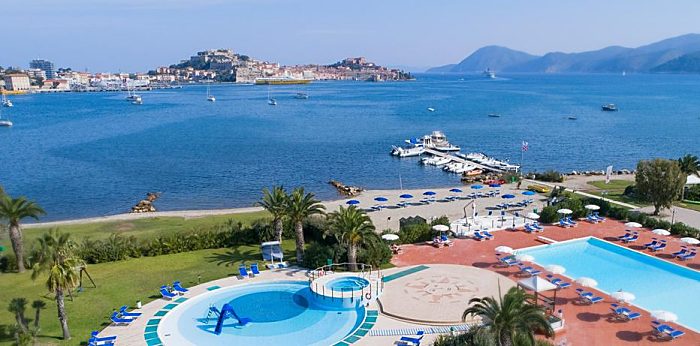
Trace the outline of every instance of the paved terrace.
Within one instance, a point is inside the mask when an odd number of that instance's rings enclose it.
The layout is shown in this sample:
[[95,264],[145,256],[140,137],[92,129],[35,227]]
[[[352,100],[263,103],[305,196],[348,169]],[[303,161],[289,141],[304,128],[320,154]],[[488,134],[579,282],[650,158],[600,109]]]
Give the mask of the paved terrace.
[[[625,227],[623,223],[613,220],[608,220],[603,223],[595,225],[580,221],[577,227],[565,229],[553,226],[546,226],[545,231],[537,234],[529,234],[523,231],[499,231],[494,233],[495,240],[481,242],[469,239],[457,239],[452,247],[438,249],[431,246],[419,245],[403,245],[403,252],[392,259],[392,263],[398,266],[406,266],[418,264],[461,264],[490,270],[514,280],[519,279],[516,268],[503,268],[498,266],[494,252],[495,246],[506,245],[515,249],[543,244],[535,240],[537,236],[544,236],[559,241],[589,236],[593,236],[620,244],[615,238],[624,233]],[[558,308],[562,308],[566,324],[565,328],[556,334],[555,342],[570,345],[652,345],[661,343],[652,338],[650,323],[651,319],[648,312],[643,312],[643,316],[638,320],[622,323],[609,321],[610,311],[610,304],[615,302],[612,298],[594,289],[597,295],[605,297],[605,301],[592,305],[574,305],[577,298],[575,291],[579,286],[574,284],[569,288],[558,292],[556,304]],[[685,262],[670,259],[668,253],[676,251],[682,243],[674,237],[660,237],[646,230],[640,233],[640,240],[628,247],[635,250],[641,250],[640,244],[651,241],[652,236],[668,240],[668,250],[655,256],[699,271],[700,265],[697,259]],[[669,343],[675,345],[700,345],[700,333],[694,332],[685,327],[674,325],[687,333],[681,338]]]

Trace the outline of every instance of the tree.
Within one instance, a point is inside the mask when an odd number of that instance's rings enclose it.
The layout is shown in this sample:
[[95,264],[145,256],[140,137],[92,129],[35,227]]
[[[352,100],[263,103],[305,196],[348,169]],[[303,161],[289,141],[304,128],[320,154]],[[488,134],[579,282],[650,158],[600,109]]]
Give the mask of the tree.
[[38,216],[45,214],[44,210],[40,206],[34,202],[26,199],[25,197],[21,197],[13,199],[9,195],[5,194],[0,196],[0,219],[7,220],[9,224],[9,235],[14,253],[16,257],[18,270],[21,273],[25,271],[24,260],[24,254],[20,221],[25,218],[30,217],[38,220]]
[[362,210],[352,206],[345,208],[341,206],[338,211],[332,212],[329,216],[329,233],[336,237],[339,243],[347,247],[347,254],[349,265],[349,269],[353,271],[357,270],[357,253],[358,247],[370,243],[375,235],[375,228],[370,219]]
[[505,295],[496,299],[492,297],[474,298],[469,301],[470,307],[462,314],[465,320],[469,315],[482,317],[483,325],[479,327],[484,334],[489,335],[496,345],[503,346],[514,345],[516,341],[524,338],[529,341],[529,345],[535,345],[534,330],[544,330],[547,337],[551,337],[554,333],[544,313],[544,308],[532,304],[527,301],[535,298],[531,295],[526,294],[524,290],[513,286]]
[[46,283],[49,292],[54,293],[58,312],[58,318],[62,328],[63,334],[63,340],[71,339],[67,318],[64,299],[64,293],[78,286],[79,280],[79,274],[78,269],[83,263],[74,254],[74,245],[70,238],[70,233],[62,233],[57,229],[52,229],[37,240],[38,245],[32,255],[33,265],[32,279],[34,280],[47,271],[48,275]]
[[42,310],[46,308],[46,303],[42,300],[36,300],[32,302],[32,308],[35,309],[35,315],[34,326],[35,330],[39,330],[40,313],[41,311]]
[[8,311],[14,314],[16,321],[17,325],[22,332],[27,332],[28,330],[27,323],[24,315],[26,310],[27,300],[24,298],[13,298],[10,302],[8,307]]
[[661,159],[655,159],[653,160],[643,160],[638,163],[637,168],[637,172],[635,178],[637,191],[640,196],[654,205],[654,215],[658,215],[662,208],[670,208],[674,200],[678,198],[685,184],[686,179],[685,175],[681,171],[676,161]]
[[285,189],[281,186],[276,186],[271,191],[266,188],[263,191],[263,197],[259,205],[272,214],[276,240],[282,242],[283,224],[283,220],[286,214],[287,196]]
[[303,263],[304,244],[303,221],[309,216],[314,215],[323,214],[325,208],[315,197],[313,193],[305,193],[304,188],[296,188],[288,197],[286,201],[286,214],[294,225],[296,236],[296,259],[299,264]]
[[[694,155],[688,154],[678,159],[678,164],[681,172],[685,174],[686,178],[691,175],[696,174],[700,171],[700,159]],[[682,189],[682,193],[681,199],[685,198],[685,189]]]

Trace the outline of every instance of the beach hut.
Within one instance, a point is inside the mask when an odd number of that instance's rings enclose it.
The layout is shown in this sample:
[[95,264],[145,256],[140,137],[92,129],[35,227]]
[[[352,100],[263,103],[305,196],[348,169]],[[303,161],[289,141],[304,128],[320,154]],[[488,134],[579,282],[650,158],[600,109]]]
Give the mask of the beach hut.
[[[550,308],[553,312],[555,306],[556,298],[557,286],[550,282],[537,276],[532,276],[518,281],[517,286],[529,291],[533,291],[535,295],[535,304],[537,305],[541,299],[546,307]],[[549,291],[555,291],[552,299],[545,297],[542,293]]]
[[268,241],[270,242],[265,242],[261,244],[261,250],[262,256],[264,261],[268,261],[274,263],[276,259],[280,261],[278,262],[283,262],[283,253],[281,249],[280,242],[278,241]]

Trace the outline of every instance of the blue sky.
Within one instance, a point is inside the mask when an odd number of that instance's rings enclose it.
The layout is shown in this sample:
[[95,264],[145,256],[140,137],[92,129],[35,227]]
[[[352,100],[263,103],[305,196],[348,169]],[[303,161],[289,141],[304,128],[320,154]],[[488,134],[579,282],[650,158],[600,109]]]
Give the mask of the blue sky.
[[210,48],[227,48],[259,58],[288,64],[305,63],[330,63],[348,56],[364,56],[382,65],[419,67],[434,66],[457,62],[483,45],[497,44],[537,54],[553,51],[575,52],[600,48],[611,45],[637,46],[673,36],[700,31],[700,0],[653,1],[649,0],[585,1],[561,0],[492,0],[488,1],[400,0],[351,1],[281,0],[1,0],[0,5],[0,21],[3,27],[0,54],[0,66],[26,66],[33,57],[53,60],[56,65],[96,71],[144,71],[157,66],[175,63],[199,50]]

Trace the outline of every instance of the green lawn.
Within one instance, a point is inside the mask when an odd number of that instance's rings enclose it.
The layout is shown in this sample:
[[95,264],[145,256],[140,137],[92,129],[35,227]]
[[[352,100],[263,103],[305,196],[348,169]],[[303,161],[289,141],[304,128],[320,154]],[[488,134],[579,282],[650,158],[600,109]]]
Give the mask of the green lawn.
[[[8,345],[12,343],[11,336],[7,336],[6,329],[15,322],[13,315],[7,311],[7,305],[12,298],[23,297],[27,299],[30,306],[32,301],[42,298],[47,304],[47,309],[42,312],[41,319],[40,344],[79,345],[87,340],[91,330],[102,328],[107,325],[110,313],[122,305],[133,305],[138,299],[145,303],[159,298],[158,289],[161,285],[181,280],[186,287],[197,284],[199,275],[204,282],[237,274],[237,265],[244,261],[261,261],[259,246],[240,246],[233,249],[221,249],[205,250],[154,257],[145,257],[117,262],[89,265],[88,270],[98,286],[97,288],[86,288],[82,293],[74,293],[74,301],[67,300],[66,305],[73,339],[68,342],[60,342],[61,333],[57,318],[55,303],[47,293],[43,279],[31,280],[29,273],[21,274],[0,274],[0,319],[0,345]],[[294,261],[294,241],[290,240],[283,243],[286,259]],[[29,307],[26,317],[33,319],[34,311]],[[85,287],[91,287],[88,282]]]
[[634,181],[626,180],[612,180],[607,185],[603,179],[599,181],[591,181],[587,183],[593,187],[593,188],[584,191],[598,196],[603,196],[602,191],[607,191],[607,193],[604,197],[608,199],[640,206],[646,205],[637,200],[624,195],[624,191],[627,186],[634,184]]
[[[268,213],[264,211],[256,212],[225,215],[208,216],[199,218],[163,217],[124,221],[86,223],[59,227],[63,231],[71,233],[73,240],[80,242],[83,238],[102,239],[109,237],[113,232],[126,236],[135,236],[139,238],[155,237],[198,228],[205,229],[215,225],[224,223],[228,220],[233,219],[247,225],[257,219],[269,217]],[[49,228],[25,228],[23,233],[27,245],[31,245],[34,240],[46,232]],[[10,248],[9,239],[4,235],[0,241],[0,245]]]

